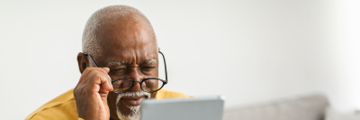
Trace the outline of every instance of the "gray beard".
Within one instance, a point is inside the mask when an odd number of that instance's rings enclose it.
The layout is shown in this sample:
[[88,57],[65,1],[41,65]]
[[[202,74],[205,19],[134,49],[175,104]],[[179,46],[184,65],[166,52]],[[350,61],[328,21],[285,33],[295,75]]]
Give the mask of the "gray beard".
[[118,94],[116,102],[116,111],[117,115],[120,120],[140,120],[140,107],[141,107],[140,105],[136,106],[125,106],[132,112],[128,115],[125,115],[121,112],[119,106],[118,108],[118,104],[121,98],[125,96],[144,96],[144,95],[148,98],[150,98],[151,94],[143,91],[139,91],[137,92],[128,92],[120,94]]

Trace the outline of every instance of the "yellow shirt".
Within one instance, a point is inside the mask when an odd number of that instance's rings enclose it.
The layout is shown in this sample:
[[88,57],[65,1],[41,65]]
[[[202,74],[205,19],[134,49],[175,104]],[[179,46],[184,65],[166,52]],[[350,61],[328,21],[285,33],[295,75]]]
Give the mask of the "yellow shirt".
[[[25,120],[78,120],[78,114],[75,99],[73,93],[73,89],[72,89],[54,99],[47,103],[42,106],[29,115]],[[171,98],[181,98],[192,97],[187,95],[180,93],[164,89],[161,89],[161,90],[157,92],[156,99]]]

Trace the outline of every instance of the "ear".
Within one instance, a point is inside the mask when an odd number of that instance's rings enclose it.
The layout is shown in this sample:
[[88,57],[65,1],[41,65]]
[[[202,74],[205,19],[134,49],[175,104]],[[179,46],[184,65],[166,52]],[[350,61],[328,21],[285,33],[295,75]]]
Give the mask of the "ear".
[[89,66],[89,63],[87,62],[89,62],[87,58],[83,53],[79,52],[77,58],[79,70],[81,74],[82,74],[85,69]]

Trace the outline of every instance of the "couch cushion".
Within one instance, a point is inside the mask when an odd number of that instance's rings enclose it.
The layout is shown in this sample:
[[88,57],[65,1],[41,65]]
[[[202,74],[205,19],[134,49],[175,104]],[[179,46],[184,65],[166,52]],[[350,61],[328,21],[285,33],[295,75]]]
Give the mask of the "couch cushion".
[[239,107],[225,110],[223,120],[324,120],[324,116],[326,109],[329,105],[329,103],[326,97],[322,95],[313,95],[296,99],[279,101],[268,104],[252,106],[253,107]]

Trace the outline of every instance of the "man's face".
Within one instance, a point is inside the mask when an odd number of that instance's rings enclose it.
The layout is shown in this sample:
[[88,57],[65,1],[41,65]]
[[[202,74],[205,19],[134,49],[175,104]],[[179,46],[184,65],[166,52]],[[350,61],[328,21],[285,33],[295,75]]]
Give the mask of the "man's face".
[[[136,81],[140,81],[145,78],[158,78],[158,72],[157,47],[156,43],[155,36],[153,36],[152,29],[149,29],[147,25],[143,22],[120,19],[121,20],[109,20],[103,23],[99,29],[99,33],[98,38],[100,42],[101,50],[101,56],[93,59],[95,59],[99,67],[109,67],[110,69],[109,75],[112,80],[120,78],[125,78],[132,79]],[[110,110],[112,119],[117,117],[115,116],[132,116],[138,114],[133,112],[138,111],[140,103],[145,99],[154,98],[157,92],[151,93],[147,93],[141,90],[140,84],[136,82],[132,88],[128,92],[120,94],[117,94],[111,91],[108,96],[108,103]]]

